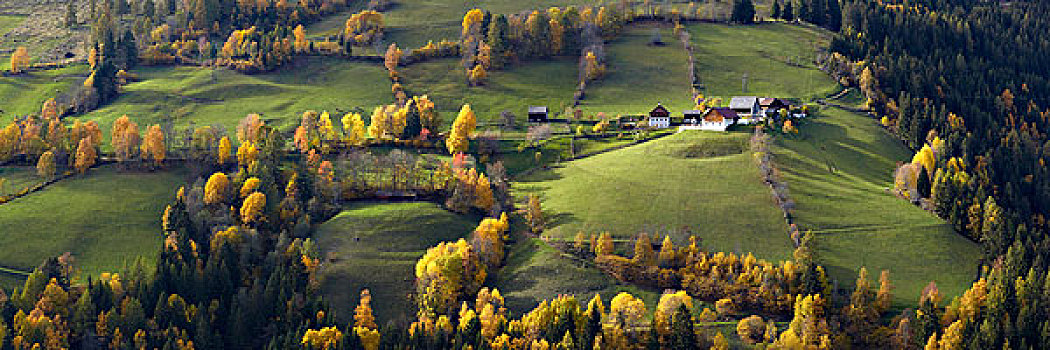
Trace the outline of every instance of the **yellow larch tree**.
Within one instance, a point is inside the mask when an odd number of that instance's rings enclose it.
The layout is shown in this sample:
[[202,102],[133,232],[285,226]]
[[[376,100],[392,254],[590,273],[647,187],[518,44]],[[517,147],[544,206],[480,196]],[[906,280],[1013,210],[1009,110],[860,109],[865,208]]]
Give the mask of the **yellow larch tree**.
[[93,143],[91,138],[86,137],[79,140],[76,153],[75,162],[75,167],[79,173],[85,173],[88,169],[96,163],[97,154],[94,143]]
[[258,192],[254,192],[246,197],[240,209],[241,221],[247,224],[253,223],[260,219],[262,213],[266,205],[266,198],[265,194]]
[[446,145],[450,154],[462,153],[467,151],[469,144],[469,138],[476,128],[476,117],[469,104],[465,104],[461,109],[457,117],[453,123],[452,128],[446,140]]
[[30,58],[29,53],[27,48],[23,46],[19,46],[12,54],[10,60],[11,72],[16,74],[20,74],[30,67]]
[[378,328],[377,327],[371,306],[371,296],[368,289],[363,289],[360,294],[360,300],[359,304],[354,311],[354,323],[355,327],[361,327],[374,330]]
[[356,113],[348,113],[341,119],[345,136],[345,141],[351,145],[359,145],[364,142],[366,135],[365,125],[360,115]]
[[227,164],[230,160],[232,155],[232,145],[230,140],[228,136],[224,136],[220,139],[217,151],[216,160],[219,165],[223,165]]
[[216,204],[224,202],[226,200],[229,190],[230,182],[228,177],[225,173],[217,172],[210,176],[205,185],[204,194],[204,202],[207,204]]
[[164,138],[164,134],[159,124],[154,124],[147,129],[146,135],[141,147],[143,159],[148,159],[153,161],[154,165],[158,166],[161,165],[166,158],[166,148]]

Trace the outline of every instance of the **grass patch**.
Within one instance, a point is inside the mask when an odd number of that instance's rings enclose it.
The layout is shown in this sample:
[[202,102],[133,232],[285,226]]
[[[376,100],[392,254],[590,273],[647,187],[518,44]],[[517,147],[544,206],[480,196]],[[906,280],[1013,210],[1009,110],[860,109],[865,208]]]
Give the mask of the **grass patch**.
[[[12,121],[16,116],[34,113],[39,114],[44,101],[66,92],[72,87],[83,83],[87,76],[88,67],[84,65],[75,65],[60,69],[28,73],[18,76],[4,77],[0,76],[0,101],[4,101],[0,107],[0,122],[6,124]],[[0,60],[4,65],[8,64],[8,60]]]
[[313,110],[345,113],[354,110],[371,112],[376,105],[391,103],[390,85],[384,67],[324,57],[304,57],[271,73],[252,75],[245,75],[233,71],[188,67],[145,67],[134,70],[143,77],[143,81],[128,85],[117,100],[81,118],[99,121],[103,130],[109,130],[113,121],[125,114],[141,125],[171,121],[176,126],[220,124],[232,133],[240,119],[251,113],[259,113],[270,124],[289,129],[298,124],[301,113],[307,110]]
[[871,276],[877,276],[881,270],[889,270],[895,289],[895,305],[899,307],[914,306],[924,285],[934,280],[947,298],[959,295],[971,285],[980,251],[977,245],[957,234],[939,218],[889,194],[885,189],[892,186],[892,174],[895,162],[911,159],[911,152],[873,121],[838,109],[824,109],[821,115],[800,126],[801,138],[778,138],[775,160],[790,186],[791,196],[797,203],[795,219],[803,230],[811,230],[815,233],[818,258],[828,271],[829,277],[838,280],[840,287],[851,289],[860,267],[867,267]]
[[142,256],[152,263],[156,258],[162,238],[161,229],[161,216],[165,206],[174,195],[175,188],[184,181],[181,171],[148,173],[134,172],[119,172],[112,165],[92,170],[87,174],[58,182],[41,191],[0,206],[0,227],[4,227],[4,234],[0,236],[0,246],[7,248],[0,251],[0,266],[30,271],[47,258],[69,252],[73,254],[82,277],[117,271]]
[[[606,44],[608,69],[605,76],[598,80],[588,83],[585,99],[581,103],[581,108],[589,113],[604,112],[608,114],[647,114],[659,101],[673,113],[680,116],[681,110],[693,108],[692,95],[688,70],[688,56],[680,43],[673,35],[672,31],[669,27],[650,24],[636,24],[627,27],[619,37]],[[661,46],[650,46],[654,31],[658,29],[665,45]]]
[[643,300],[650,310],[654,309],[659,299],[659,291],[653,291],[626,284],[622,284],[594,267],[590,262],[585,262],[556,250],[538,239],[521,238],[509,248],[505,266],[499,271],[494,281],[494,285],[504,297],[507,308],[517,317],[535,308],[544,300],[550,300],[560,295],[575,295],[583,306],[597,293],[601,293],[603,301],[607,304],[618,293],[627,292]]
[[680,133],[636,146],[562,164],[549,170],[530,174],[514,185],[518,194],[540,193],[549,224],[545,234],[557,239],[571,239],[579,231],[590,233],[608,230],[616,239],[627,240],[642,232],[663,234],[670,233],[674,243],[683,244],[691,233],[701,238],[706,248],[714,251],[752,252],[758,257],[775,261],[789,258],[793,250],[782,216],[774,206],[770,192],[760,179],[750,153],[699,159],[685,159],[670,155],[677,149],[707,142],[735,143],[749,136],[745,133],[719,133],[694,131]]
[[23,189],[43,181],[43,178],[37,176],[35,167],[10,166],[8,167],[0,167],[0,179],[4,179],[3,184],[0,188],[0,195],[11,195],[17,193]]
[[554,112],[558,113],[571,102],[576,74],[576,60],[565,58],[558,58],[550,61],[531,62],[497,71],[490,72],[488,81],[484,86],[468,87],[459,59],[442,59],[419,63],[403,69],[405,88],[410,95],[428,95],[434,103],[446,125],[451,125],[463,104],[469,103],[477,116],[479,122],[496,121],[503,110],[508,110],[515,114],[520,125],[527,121],[527,107],[531,105],[547,106]]
[[388,321],[407,321],[415,317],[416,306],[410,295],[414,290],[414,273],[415,263],[427,249],[444,241],[452,241],[469,235],[480,221],[479,217],[457,215],[445,210],[439,205],[427,202],[395,203],[363,202],[347,206],[343,212],[321,225],[315,236],[319,247],[327,256],[322,276],[322,289],[328,302],[333,306],[337,316],[345,321],[353,315],[353,309],[358,302],[361,289],[368,288],[373,296],[373,308],[379,324],[384,324]]
[[[729,97],[735,95],[750,95],[803,98],[822,97],[835,92],[839,89],[838,84],[814,65],[818,49],[827,47],[830,37],[825,31],[781,23],[768,23],[746,26],[731,26],[707,23],[696,23],[687,25],[694,48],[698,78],[703,87],[700,91],[707,96]],[[747,92],[742,91],[742,77],[747,74]]]

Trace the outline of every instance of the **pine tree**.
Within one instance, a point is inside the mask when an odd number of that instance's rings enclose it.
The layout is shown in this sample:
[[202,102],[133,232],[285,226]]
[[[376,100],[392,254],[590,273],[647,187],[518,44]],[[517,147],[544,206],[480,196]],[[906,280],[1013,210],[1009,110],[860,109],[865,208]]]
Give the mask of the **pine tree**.
[[502,14],[497,14],[494,19],[490,21],[486,41],[490,48],[491,53],[490,62],[493,68],[500,68],[504,66],[507,54],[510,48],[507,37],[509,30],[509,24],[507,18]]
[[826,22],[825,0],[810,0],[809,12],[809,16],[808,21],[813,24],[820,26],[824,26]]
[[734,22],[744,24],[750,24],[754,22],[755,10],[754,5],[751,0],[735,0],[732,10],[731,19]]
[[928,173],[924,167],[918,171],[919,175],[916,184],[919,195],[922,198],[929,198],[931,190],[931,182]]
[[794,0],[785,0],[785,4],[780,17],[784,20],[789,22],[794,21],[794,13],[793,4]]
[[691,312],[686,308],[685,304],[681,304],[675,312],[672,317],[671,331],[669,348],[691,350],[698,348],[696,334],[693,327],[694,324]]
[[842,17],[842,13],[841,6],[838,0],[827,0],[826,13],[826,27],[831,30],[836,32],[841,29]]
[[779,2],[779,0],[774,0],[772,7],[771,13],[771,17],[775,19],[777,18],[781,18],[781,6]]

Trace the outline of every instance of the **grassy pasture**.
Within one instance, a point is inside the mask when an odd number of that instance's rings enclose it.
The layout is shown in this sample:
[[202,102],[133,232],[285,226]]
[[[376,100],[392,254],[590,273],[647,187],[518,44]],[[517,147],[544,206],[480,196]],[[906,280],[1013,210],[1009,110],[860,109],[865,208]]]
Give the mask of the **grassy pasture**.
[[[590,114],[600,112],[613,115],[618,114],[646,114],[659,102],[669,109],[673,115],[681,116],[680,111],[693,108],[692,95],[688,70],[688,56],[679,41],[674,37],[671,28],[649,24],[636,24],[627,27],[622,35],[606,44],[607,60],[607,70],[605,76],[598,80],[588,83],[585,99],[581,103],[580,108]],[[654,34],[654,30],[658,30],[665,46],[649,46]]]
[[270,73],[247,75],[228,70],[217,70],[186,67],[145,67],[134,70],[144,80],[128,85],[117,100],[81,118],[98,121],[107,132],[113,121],[125,114],[141,125],[171,121],[179,128],[194,123],[199,126],[216,124],[223,125],[232,133],[240,119],[251,113],[259,113],[269,124],[289,128],[299,123],[299,116],[306,110],[345,112],[359,109],[369,115],[376,105],[391,103],[393,99],[385,69],[381,66],[322,57],[306,57]]
[[889,270],[895,289],[894,303],[899,306],[915,305],[922,288],[932,279],[947,298],[961,294],[972,282],[980,253],[977,245],[957,234],[939,218],[889,194],[885,189],[892,186],[892,173],[896,161],[910,160],[912,154],[894,137],[881,129],[875,121],[837,109],[824,109],[821,115],[801,125],[801,136],[789,138],[778,137],[775,160],[790,187],[791,196],[797,203],[795,218],[801,229],[816,233],[816,248],[819,261],[828,271],[829,277],[838,280],[840,287],[852,288],[860,267],[865,266],[874,280],[883,269]]
[[117,171],[112,165],[91,170],[88,174],[61,181],[43,190],[0,206],[0,227],[4,228],[4,234],[0,236],[0,246],[18,248],[0,250],[0,266],[31,271],[46,258],[71,251],[83,277],[100,273],[118,271],[139,257],[155,261],[161,239],[161,215],[165,206],[173,196],[178,184],[184,181],[181,170],[173,170],[153,173]]
[[321,225],[315,236],[319,248],[327,257],[322,276],[322,289],[326,298],[341,319],[348,320],[353,314],[353,309],[358,302],[361,289],[368,288],[373,296],[372,305],[379,325],[393,320],[403,321],[415,318],[416,305],[408,295],[414,291],[414,273],[415,263],[427,249],[444,241],[453,241],[469,235],[480,221],[480,217],[464,216],[445,211],[440,205],[427,202],[394,203],[362,202],[348,205],[344,211]]
[[[630,240],[639,232],[670,234],[674,243],[685,243],[690,233],[700,237],[705,247],[713,251],[753,252],[757,257],[775,261],[789,258],[793,249],[783,219],[774,205],[768,188],[761,182],[750,153],[744,145],[749,137],[748,133],[720,133],[695,131],[680,133],[639,145],[561,164],[523,177],[515,186],[517,194],[538,193],[541,197],[549,224],[544,234],[556,239],[571,240],[579,230],[588,234],[607,230],[618,240]],[[702,150],[712,150],[717,153],[705,154]]]
[[524,64],[498,71],[489,72],[489,80],[485,85],[473,87],[468,86],[465,79],[464,70],[458,59],[441,59],[416,64],[402,69],[405,87],[410,96],[428,94],[440,113],[445,124],[451,125],[463,104],[470,103],[480,123],[497,121],[502,110],[508,110],[516,115],[520,125],[527,121],[527,107],[531,105],[546,105],[555,113],[560,113],[563,108],[571,103],[577,71],[575,59],[561,58],[549,61],[528,62]]
[[36,169],[32,167],[21,167],[11,166],[9,167],[0,167],[0,179],[4,179],[3,184],[0,188],[0,196],[5,195],[10,195],[15,193],[34,184],[41,182],[43,179],[36,175]]
[[[838,84],[815,66],[814,62],[819,48],[827,47],[829,40],[828,34],[818,29],[780,23],[769,23],[747,26],[731,26],[707,23],[695,23],[686,26],[693,44],[699,82],[705,86],[701,91],[705,96],[727,98],[734,95],[750,95],[801,98],[822,97],[839,90]],[[747,92],[742,91],[742,77],[747,74]]]
[[[7,123],[13,120],[15,116],[33,113],[39,113],[44,101],[66,92],[69,88],[82,83],[86,79],[88,67],[84,65],[75,65],[67,68],[38,72],[32,72],[17,76],[0,77],[0,118],[0,122]],[[9,62],[5,60],[0,60],[0,64],[4,64],[6,69]]]

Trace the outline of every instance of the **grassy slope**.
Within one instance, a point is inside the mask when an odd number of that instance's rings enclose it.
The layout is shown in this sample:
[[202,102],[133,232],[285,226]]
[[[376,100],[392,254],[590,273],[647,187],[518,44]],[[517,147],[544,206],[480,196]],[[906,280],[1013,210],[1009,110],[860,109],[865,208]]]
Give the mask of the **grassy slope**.
[[114,102],[83,117],[96,120],[108,131],[112,122],[125,113],[141,125],[172,120],[176,126],[185,126],[192,122],[201,125],[222,124],[232,133],[238,121],[250,113],[258,113],[271,124],[286,127],[297,124],[301,113],[307,110],[349,111],[359,107],[369,112],[377,105],[393,102],[384,67],[335,59],[312,57],[301,59],[274,72],[255,75],[246,75],[227,70],[216,70],[185,67],[148,67],[135,70],[144,80],[128,85],[122,95]]
[[[43,102],[64,92],[70,87],[83,82],[86,77],[88,69],[86,65],[76,65],[66,68],[41,72],[34,72],[23,75],[11,77],[0,77],[0,122],[8,123],[17,115],[25,115],[31,113],[39,113]],[[5,60],[0,60],[5,65],[9,63]]]
[[560,295],[575,295],[580,302],[585,305],[595,293],[601,293],[603,302],[608,303],[618,292],[627,292],[644,300],[649,309],[654,309],[660,293],[620,283],[611,277],[596,269],[588,262],[583,262],[573,257],[566,255],[537,239],[527,239],[521,238],[508,251],[506,266],[499,271],[493,285],[503,294],[508,309],[515,315],[520,315],[534,308],[543,300],[550,300]]
[[972,281],[979,252],[977,245],[956,234],[942,220],[887,193],[884,189],[893,185],[891,175],[895,162],[911,158],[909,151],[872,121],[837,109],[829,109],[821,116],[802,125],[802,138],[780,139],[776,152],[776,161],[790,186],[792,198],[797,202],[796,221],[803,230],[814,230],[820,263],[827,268],[831,278],[838,279],[840,287],[852,287],[860,266],[866,266],[873,279],[883,269],[890,270],[891,280],[895,286],[895,304],[902,306],[915,304],[923,286],[931,280],[936,281],[941,291],[949,297],[960,294]]
[[84,275],[95,275],[101,272],[116,271],[140,257],[155,259],[161,239],[160,227],[161,215],[177,185],[183,181],[179,170],[154,173],[119,172],[110,166],[91,170],[88,175],[65,180],[51,186],[42,191],[0,206],[0,227],[4,228],[4,234],[0,236],[0,246],[19,248],[0,250],[0,266],[30,270],[42,262],[45,258],[71,252],[77,260],[77,265]]
[[[694,47],[699,80],[706,88],[701,92],[710,97],[726,97],[745,94],[752,95],[804,98],[827,95],[840,89],[835,81],[815,67],[813,63],[818,47],[827,47],[828,39],[825,33],[813,29],[780,23],[773,23],[749,26],[729,26],[718,24],[698,23],[687,25]],[[742,92],[742,76],[748,74],[748,92]],[[787,64],[789,59],[795,62],[803,62],[803,68]]]
[[688,68],[688,56],[669,28],[664,27],[660,29],[661,36],[666,45],[662,46],[649,46],[655,26],[643,24],[629,26],[620,37],[606,44],[608,58],[606,75],[599,80],[588,84],[585,98],[581,103],[581,108],[590,113],[603,112],[610,114],[645,114],[659,102],[665,106],[675,115],[680,116],[680,111],[693,107]]
[[684,158],[679,153],[689,149],[700,150],[718,147],[727,143],[737,143],[743,149],[749,135],[744,133],[684,132],[644,144],[567,163],[548,171],[534,173],[515,185],[518,194],[540,193],[550,224],[545,234],[562,239],[570,239],[580,230],[589,233],[609,230],[618,239],[630,239],[640,231],[664,233],[673,229],[672,238],[676,243],[685,243],[688,235],[681,230],[685,227],[701,238],[708,249],[715,251],[754,252],[758,257],[776,261],[789,258],[792,250],[783,220],[773,205],[771,195],[759,178],[749,152],[706,158]]
[[489,79],[485,85],[476,87],[467,86],[459,59],[443,59],[416,64],[403,69],[405,87],[410,95],[428,95],[433,100],[445,123],[450,125],[455,118],[463,104],[470,103],[479,121],[497,121],[502,110],[511,110],[523,125],[526,121],[528,105],[547,105],[553,110],[558,110],[571,102],[576,74],[576,64],[574,60],[564,59],[542,62],[533,62],[501,71],[490,72]]
[[37,176],[35,168],[29,167],[0,167],[0,179],[4,179],[5,183],[0,188],[0,195],[8,195],[16,193],[21,190],[42,181],[42,178]]
[[442,207],[432,203],[419,202],[415,203],[361,203],[350,205],[340,214],[321,225],[315,237],[319,248],[332,260],[327,260],[322,279],[322,288],[327,299],[342,319],[349,319],[358,300],[361,288],[369,288],[373,298],[373,308],[380,324],[390,320],[406,320],[415,316],[415,304],[409,297],[409,293],[413,292],[414,268],[416,262],[426,249],[444,241],[451,241],[468,235],[476,226],[480,218],[459,215],[445,211]]

